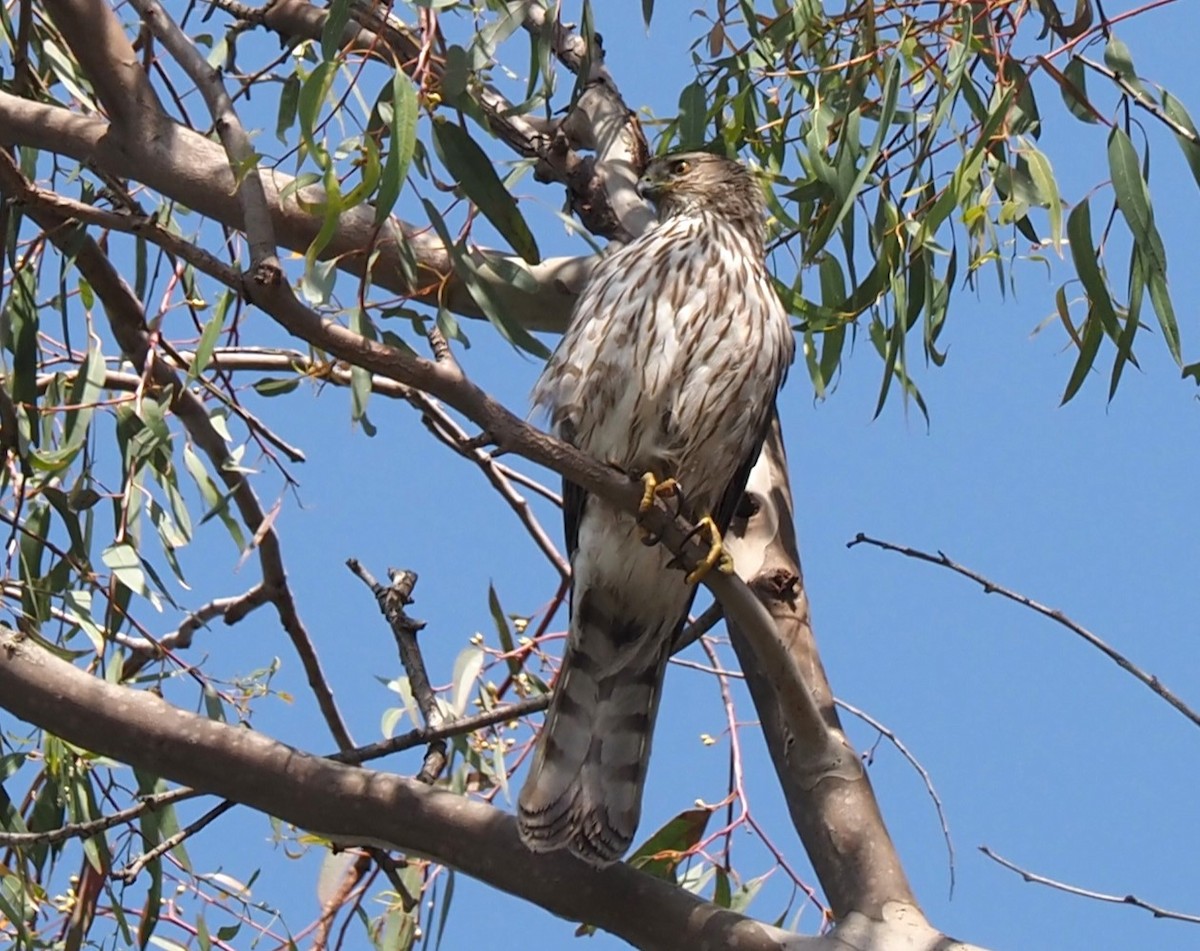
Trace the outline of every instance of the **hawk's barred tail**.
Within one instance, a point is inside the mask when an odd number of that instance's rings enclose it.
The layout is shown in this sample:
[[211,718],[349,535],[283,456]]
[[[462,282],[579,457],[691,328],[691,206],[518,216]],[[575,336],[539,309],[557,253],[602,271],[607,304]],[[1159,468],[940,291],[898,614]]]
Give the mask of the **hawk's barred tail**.
[[[637,828],[653,730],[669,648],[667,641],[659,658],[635,657],[628,666],[598,670],[591,650],[568,649],[531,769],[519,798],[519,831],[524,844],[535,852],[566,848],[583,860],[600,868],[615,862],[628,850]],[[570,643],[590,645],[613,638],[610,630],[573,631]]]

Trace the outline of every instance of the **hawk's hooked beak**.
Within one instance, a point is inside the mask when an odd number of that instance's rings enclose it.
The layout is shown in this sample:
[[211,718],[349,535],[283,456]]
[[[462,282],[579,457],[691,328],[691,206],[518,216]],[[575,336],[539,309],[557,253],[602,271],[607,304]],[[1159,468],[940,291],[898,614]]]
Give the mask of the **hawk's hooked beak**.
[[640,178],[637,184],[636,189],[639,195],[644,199],[652,201],[656,201],[666,192],[666,182],[658,178],[652,177],[647,173]]

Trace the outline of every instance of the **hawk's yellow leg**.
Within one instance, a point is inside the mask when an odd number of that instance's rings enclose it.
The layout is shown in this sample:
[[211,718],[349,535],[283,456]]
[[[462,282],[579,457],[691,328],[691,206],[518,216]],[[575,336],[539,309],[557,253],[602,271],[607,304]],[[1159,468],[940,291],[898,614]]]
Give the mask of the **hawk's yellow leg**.
[[[652,509],[656,497],[668,497],[679,494],[678,482],[673,477],[661,480],[652,472],[646,471],[641,478],[644,488],[643,496],[639,504],[639,516],[645,515]],[[657,543],[658,537],[647,529],[639,525],[639,534],[643,544],[651,545]]]
[[668,497],[674,495],[678,492],[678,482],[673,478],[668,478],[660,481],[654,473],[648,471],[642,475],[641,480],[644,487],[643,497],[639,505],[639,514],[643,515],[650,511],[653,506],[656,497]]
[[724,550],[721,534],[712,517],[706,515],[697,522],[696,533],[702,536],[707,536],[710,546],[708,553],[686,577],[688,584],[696,584],[715,568],[725,574],[733,574],[734,567],[733,560],[729,553]]

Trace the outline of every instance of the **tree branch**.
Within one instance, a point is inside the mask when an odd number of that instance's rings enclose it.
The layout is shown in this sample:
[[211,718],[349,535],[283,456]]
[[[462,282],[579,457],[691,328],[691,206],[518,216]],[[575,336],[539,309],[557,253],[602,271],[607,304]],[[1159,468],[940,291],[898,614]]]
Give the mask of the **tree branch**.
[[1058,609],[1049,607],[1017,592],[1000,585],[973,570],[955,562],[940,551],[935,554],[873,538],[860,532],[847,546],[849,548],[864,544],[944,567],[977,583],[989,594],[995,593],[1054,621],[1080,637],[1177,710],[1195,725],[1200,726],[1200,714],[1162,683],[1157,676],[1145,671],[1099,637],[1073,620]]
[[[162,195],[224,225],[240,230],[245,226],[233,174],[220,144],[169,120],[158,137],[150,142],[127,141],[119,130],[101,118],[76,115],[63,108],[29,101],[0,91],[0,145],[28,147],[90,163],[108,175],[139,181]],[[338,261],[338,268],[400,295],[435,306],[440,303],[466,317],[483,318],[483,312],[463,282],[456,278],[448,249],[429,229],[391,218],[382,229],[375,224],[373,206],[361,205],[342,213],[333,236],[320,258]],[[561,331],[592,266],[593,258],[557,257],[530,266],[517,256],[475,247],[467,253],[496,303],[524,327],[537,331]],[[323,221],[308,209],[326,204],[324,189],[312,185],[295,190],[293,177],[273,169],[261,170],[275,238],[283,246],[303,254],[317,236]],[[406,246],[417,262],[416,281],[405,281],[401,248]],[[538,288],[532,294],[501,276],[517,267],[529,278],[521,285]],[[280,194],[291,188],[286,200]]]
[[[747,489],[757,511],[728,541],[738,570],[765,604],[774,622],[765,635],[778,641],[770,654],[759,648],[764,632],[744,627],[737,617],[729,617],[733,644],[756,707],[790,813],[837,920],[856,912],[882,922],[898,907],[914,920],[922,916],[882,817],[868,777],[841,726],[830,687],[816,647],[800,569],[793,524],[793,510],[781,433],[776,419]],[[807,695],[801,708],[789,710],[786,699],[800,689]],[[794,683],[789,692],[781,689],[780,680]]]
[[423,854],[571,920],[586,920],[645,949],[713,951],[796,951],[840,947],[830,939],[797,937],[718,908],[674,886],[619,864],[600,872],[565,853],[533,855],[520,844],[514,819],[494,808],[408,779],[343,765],[297,751],[256,732],[233,727],[179,710],[151,693],[112,685],[76,668],[13,631],[0,627],[0,695],[12,713],[74,744],[248,806],[349,845],[366,842]]
[[[372,591],[392,631],[403,667],[407,675],[413,696],[424,720],[426,732],[432,733],[446,724],[431,686],[416,634],[425,627],[425,622],[410,618],[404,610],[412,601],[412,592],[417,581],[417,575],[414,571],[393,569],[389,571],[391,583],[386,589],[355,559],[349,559],[347,565]],[[423,764],[415,779],[428,785],[436,781],[446,765],[446,743],[443,737],[438,736],[430,741]]]
[[1140,908],[1153,914],[1155,918],[1176,920],[1194,924],[1200,924],[1200,916],[1169,910],[1138,898],[1131,894],[1122,896],[1093,891],[1069,884],[1031,872],[1002,857],[986,846],[980,846],[979,850],[986,856],[1006,868],[1019,874],[1026,882],[1045,885],[1054,889],[1093,900],[1109,903],[1127,905]]
[[152,139],[162,127],[166,119],[161,103],[141,65],[121,23],[106,0],[45,0],[44,6],[83,70],[114,127],[119,128],[129,140]]

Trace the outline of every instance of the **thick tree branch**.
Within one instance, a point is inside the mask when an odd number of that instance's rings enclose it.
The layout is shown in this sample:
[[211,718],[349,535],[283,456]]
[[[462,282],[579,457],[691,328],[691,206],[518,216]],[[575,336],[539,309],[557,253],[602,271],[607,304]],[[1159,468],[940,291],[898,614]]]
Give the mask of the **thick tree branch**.
[[245,805],[348,844],[367,842],[425,855],[573,920],[586,920],[646,949],[777,951],[844,947],[823,938],[801,938],[714,907],[683,890],[620,864],[600,872],[566,854],[532,855],[520,843],[513,818],[492,807],[397,776],[339,764],[292,749],[255,732],[222,724],[179,710],[149,692],[114,686],[70,665],[7,628],[0,628],[0,695],[12,713],[82,747]]
[[[0,145],[29,147],[91,163],[105,174],[141,182],[158,193],[224,225],[238,229],[246,227],[228,159],[220,145],[183,126],[167,121],[158,137],[150,142],[131,141],[104,119],[76,115],[60,107],[36,103],[0,91]],[[484,314],[464,284],[455,278],[452,260],[444,244],[429,229],[392,219],[382,228],[374,223],[374,208],[365,204],[341,213],[335,234],[320,256],[338,261],[339,269],[365,277],[369,258],[371,283],[430,305],[439,303],[464,316],[481,318]],[[592,258],[552,257],[532,266],[513,255],[476,248],[469,253],[481,281],[486,282],[496,302],[529,330],[561,331],[592,267]],[[281,246],[303,253],[316,237],[323,221],[308,209],[325,205],[324,190],[312,185],[292,192],[284,199],[279,196],[295,182],[292,176],[269,169],[261,169],[274,235]],[[503,278],[491,263],[524,270],[536,292],[530,294]],[[401,248],[406,246],[418,262],[416,282],[405,282]]]
[[[738,617],[729,618],[733,644],[746,677],[791,815],[837,920],[855,911],[880,922],[898,907],[910,915],[921,915],[880,811],[867,774],[843,732],[813,634],[795,540],[792,502],[780,429],[776,420],[747,490],[757,509],[740,534],[728,540],[737,568],[769,610],[774,622],[769,635],[778,639],[775,650],[767,654],[760,645],[761,632],[743,627]],[[808,694],[799,709],[789,709],[785,699],[798,689]],[[783,683],[793,684],[787,693]]]
[[81,66],[114,127],[119,128],[128,140],[151,139],[163,125],[165,118],[161,103],[140,63],[123,27],[106,0],[45,0],[45,7]]
[[[598,41],[589,52],[585,39],[557,21],[547,22],[552,12],[536,0],[526,4],[524,27],[532,33],[542,34],[549,26],[555,54],[566,67],[577,74],[587,69],[582,93],[562,124],[563,139],[554,146],[548,159],[559,162],[572,193],[572,207],[593,233],[626,241],[647,229],[654,218],[635,190],[636,182],[648,159],[647,143],[635,116],[628,107],[604,64],[603,51]],[[579,159],[574,152],[578,149],[594,151],[594,158]]]

